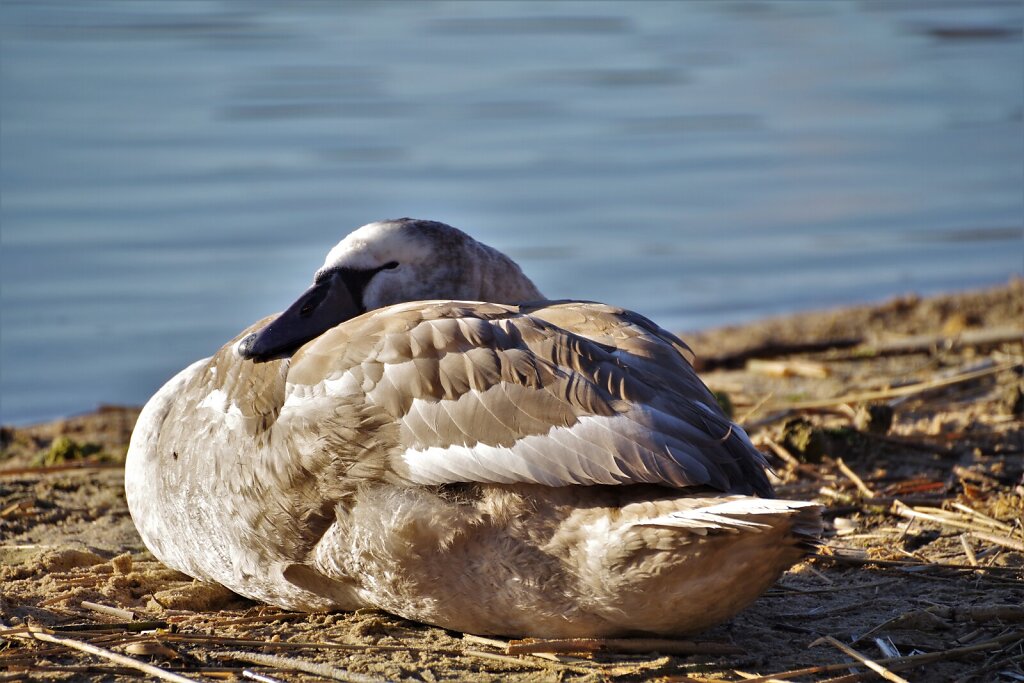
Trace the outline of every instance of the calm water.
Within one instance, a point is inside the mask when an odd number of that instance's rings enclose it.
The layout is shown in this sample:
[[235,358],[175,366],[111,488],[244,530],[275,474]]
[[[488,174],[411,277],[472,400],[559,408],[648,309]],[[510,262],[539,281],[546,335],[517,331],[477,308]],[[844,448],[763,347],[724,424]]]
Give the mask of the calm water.
[[674,330],[692,329],[788,311],[1003,282],[1024,268],[1024,127],[1022,119],[1024,5],[1020,2],[515,2],[59,2],[3,0],[0,6],[0,298],[0,422],[21,423],[88,410],[102,402],[141,403],[173,372],[213,350],[257,317],[282,308],[305,287],[327,249],[352,228],[378,218],[410,215],[447,221],[514,255],[549,296],[597,299],[634,308]]

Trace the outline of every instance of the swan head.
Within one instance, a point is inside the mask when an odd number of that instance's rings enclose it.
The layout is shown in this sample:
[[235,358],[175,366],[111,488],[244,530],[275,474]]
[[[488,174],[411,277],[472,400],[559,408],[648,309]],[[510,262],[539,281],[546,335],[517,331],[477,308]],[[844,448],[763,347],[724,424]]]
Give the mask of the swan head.
[[288,356],[304,344],[344,321],[371,310],[404,302],[441,299],[517,303],[539,300],[544,298],[515,262],[500,252],[477,241],[462,231],[440,222],[403,218],[367,224],[349,234],[330,250],[322,267],[316,271],[313,284],[284,312],[261,330],[244,338],[235,348],[241,357],[259,361]]

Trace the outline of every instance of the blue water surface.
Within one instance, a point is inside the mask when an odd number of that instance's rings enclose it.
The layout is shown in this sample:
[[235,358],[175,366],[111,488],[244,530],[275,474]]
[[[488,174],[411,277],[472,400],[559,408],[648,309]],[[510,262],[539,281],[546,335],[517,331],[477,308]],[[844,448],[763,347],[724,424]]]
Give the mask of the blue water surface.
[[1000,283],[1024,270],[1024,81],[1023,4],[1013,1],[913,2],[298,2],[186,0],[171,2],[3,0],[0,17],[0,422],[23,423],[89,410],[102,403],[141,403],[178,369],[211,352],[255,319],[284,307],[306,286],[327,249],[351,229],[378,218],[412,216],[447,221],[514,256],[548,296],[601,300],[638,310],[671,330],[695,329],[778,313]]

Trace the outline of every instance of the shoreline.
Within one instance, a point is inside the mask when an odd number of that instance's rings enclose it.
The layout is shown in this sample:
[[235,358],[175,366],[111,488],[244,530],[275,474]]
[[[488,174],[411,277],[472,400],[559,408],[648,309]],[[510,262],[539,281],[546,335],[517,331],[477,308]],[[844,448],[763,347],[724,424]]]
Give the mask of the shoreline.
[[[919,329],[934,328],[936,320],[941,322],[938,333],[923,335],[933,339],[947,339],[952,343],[962,334],[986,328],[996,328],[1005,337],[1019,329],[1024,333],[1024,277],[1014,276],[1006,284],[927,296],[911,293],[899,295],[874,303],[862,303],[769,316],[748,322],[676,333],[696,352],[695,368],[700,372],[740,366],[748,359],[788,355],[806,350],[870,348],[875,345],[918,335]],[[126,420],[133,421],[142,405],[100,403],[95,408],[63,416],[22,423],[0,423],[4,433],[11,430],[51,431],[57,436],[94,431],[102,443],[111,441],[105,435],[111,430],[122,432],[116,425],[103,422],[122,424]],[[1005,324],[1016,316],[1017,325]],[[100,421],[96,427],[86,426],[92,421]]]
[[[0,466],[0,622],[16,629],[30,623],[123,650],[140,638],[131,630],[138,621],[164,625],[149,640],[182,656],[138,655],[145,662],[175,666],[196,661],[241,675],[233,650],[261,651],[274,643],[331,643],[313,650],[295,644],[288,656],[387,680],[400,680],[431,670],[438,680],[510,681],[682,679],[699,667],[704,680],[739,683],[738,670],[776,678],[799,668],[820,667],[823,674],[857,666],[838,648],[813,646],[829,636],[918,681],[952,680],[992,666],[1024,675],[1021,660],[1006,649],[1008,634],[1024,640],[1024,528],[1024,319],[1024,281],[1017,279],[1002,287],[930,298],[902,297],[882,304],[803,314],[685,335],[704,363],[703,379],[730,406],[755,443],[773,461],[777,497],[816,501],[826,507],[827,529],[818,552],[786,573],[778,584],[736,617],[687,641],[635,639],[595,644],[603,650],[580,652],[565,643],[542,646],[559,654],[540,660],[493,639],[484,641],[372,611],[324,614],[281,613],[165,568],[143,547],[123,500],[123,454],[138,408],[109,406],[90,413],[26,427],[4,427]],[[47,650],[45,645],[13,636],[5,665],[36,680],[133,679],[115,667],[102,665],[73,650]],[[299,681],[302,675],[281,667],[266,671],[276,679]],[[129,617],[114,619],[96,611],[96,605]],[[224,637],[247,643],[225,651]],[[924,659],[900,655],[916,650],[927,653]],[[879,650],[875,637],[894,649]],[[68,673],[70,666],[92,674]]]

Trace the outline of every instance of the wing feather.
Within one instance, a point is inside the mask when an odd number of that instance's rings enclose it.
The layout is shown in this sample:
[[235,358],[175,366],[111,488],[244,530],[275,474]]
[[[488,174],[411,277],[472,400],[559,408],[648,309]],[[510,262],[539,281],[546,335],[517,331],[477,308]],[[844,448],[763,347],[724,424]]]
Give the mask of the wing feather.
[[[436,484],[453,482],[534,483],[547,485],[651,483],[674,487],[707,486],[732,493],[770,493],[763,459],[740,428],[729,422],[689,363],[690,352],[684,343],[639,315],[599,304],[560,302],[520,307],[460,302],[427,302],[377,310],[341,325],[307,345],[294,359],[290,375],[302,375],[303,355],[320,358],[317,372],[323,372],[323,357],[335,357],[339,366],[360,364],[366,399],[384,410],[400,427],[388,461],[394,472],[411,483]],[[331,377],[349,368],[333,367]]]

